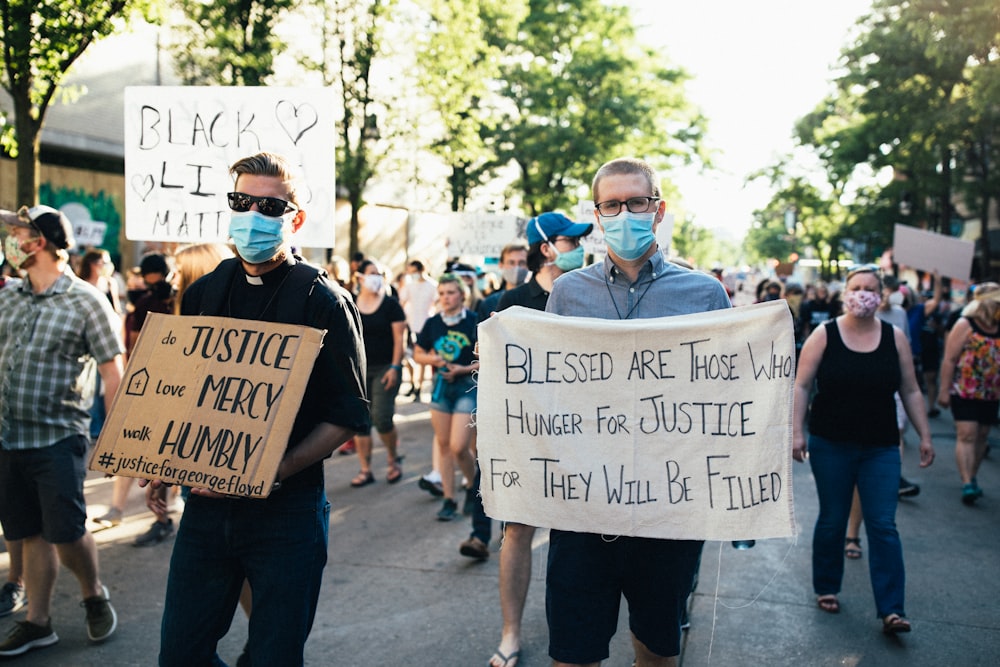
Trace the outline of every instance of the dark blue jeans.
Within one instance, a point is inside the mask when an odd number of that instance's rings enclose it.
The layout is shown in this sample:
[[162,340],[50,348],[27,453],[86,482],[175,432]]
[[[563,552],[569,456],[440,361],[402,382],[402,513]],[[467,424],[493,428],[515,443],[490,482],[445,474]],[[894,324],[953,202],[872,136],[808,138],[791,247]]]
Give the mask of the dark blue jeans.
[[198,667],[221,664],[216,657],[216,644],[229,630],[244,578],[249,581],[253,596],[248,645],[252,665],[301,666],[304,660],[304,646],[314,619],[323,569],[327,559],[329,506],[322,486],[282,490],[267,500],[233,499],[209,499],[192,494],[188,500],[178,530],[171,559],[162,623],[159,663],[162,667]]
[[485,544],[489,545],[491,540],[492,520],[485,512],[482,499],[480,494],[481,484],[481,470],[477,464],[476,475],[473,484],[468,493],[473,493],[474,501],[471,523],[472,523],[472,531],[470,536],[478,538]]
[[855,483],[859,492],[868,544],[870,576],[878,618],[894,613],[904,615],[905,576],[901,543],[895,522],[901,466],[898,446],[864,447],[810,436],[808,448],[810,465],[816,482],[819,501],[819,512],[813,538],[813,584],[816,595],[838,594],[841,589],[844,565],[844,542]]

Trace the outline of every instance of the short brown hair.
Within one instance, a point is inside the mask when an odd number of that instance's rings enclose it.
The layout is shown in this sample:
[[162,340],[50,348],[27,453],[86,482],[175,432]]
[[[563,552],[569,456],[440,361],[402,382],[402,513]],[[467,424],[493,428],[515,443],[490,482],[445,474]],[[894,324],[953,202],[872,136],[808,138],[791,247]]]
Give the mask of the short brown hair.
[[618,175],[631,175],[636,174],[644,176],[649,183],[651,196],[659,198],[661,195],[660,180],[658,175],[651,165],[641,159],[630,157],[616,158],[606,163],[599,168],[592,182],[592,192],[595,204],[598,200],[598,187],[601,180],[607,176]]
[[296,186],[298,179],[289,163],[282,156],[268,152],[260,152],[260,153],[240,159],[230,167],[230,173],[237,181],[240,175],[270,176],[280,178],[286,187],[288,200],[297,205],[299,204],[296,191]]

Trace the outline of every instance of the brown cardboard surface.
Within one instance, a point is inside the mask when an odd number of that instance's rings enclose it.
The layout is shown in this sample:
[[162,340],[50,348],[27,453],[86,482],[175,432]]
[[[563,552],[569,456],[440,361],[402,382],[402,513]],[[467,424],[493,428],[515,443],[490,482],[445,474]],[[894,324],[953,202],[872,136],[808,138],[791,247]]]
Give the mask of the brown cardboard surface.
[[125,374],[90,460],[90,470],[210,489],[229,495],[264,498],[269,494],[315,360],[326,332],[302,326],[218,317],[184,317],[150,313],[125,370]]

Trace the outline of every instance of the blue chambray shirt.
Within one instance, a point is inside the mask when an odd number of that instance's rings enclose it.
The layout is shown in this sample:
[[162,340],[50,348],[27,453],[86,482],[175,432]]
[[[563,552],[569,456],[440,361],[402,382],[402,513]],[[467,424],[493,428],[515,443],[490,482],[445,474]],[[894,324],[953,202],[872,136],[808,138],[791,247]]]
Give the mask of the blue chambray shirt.
[[557,314],[608,319],[627,319],[650,318],[688,314],[731,307],[731,302],[721,282],[713,276],[687,269],[666,261],[659,250],[641,267],[637,280],[633,283],[608,259],[562,275],[555,281],[545,311]]
[[28,280],[19,285],[0,289],[0,446],[8,450],[44,448],[74,434],[89,436],[89,410],[92,403],[97,367],[124,352],[121,336],[121,321],[106,297],[91,285],[75,276],[67,267],[54,284],[42,294],[34,294]]

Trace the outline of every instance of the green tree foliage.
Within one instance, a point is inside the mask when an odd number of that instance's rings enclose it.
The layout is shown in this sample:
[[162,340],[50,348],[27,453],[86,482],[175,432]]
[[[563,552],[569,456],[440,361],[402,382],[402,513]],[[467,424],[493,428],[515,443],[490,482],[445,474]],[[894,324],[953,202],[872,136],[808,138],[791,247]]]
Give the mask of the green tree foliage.
[[722,259],[720,255],[722,251],[720,242],[712,231],[695,225],[691,218],[685,218],[676,222],[672,232],[671,245],[671,255],[682,258],[695,267],[710,268]]
[[11,97],[14,115],[13,134],[7,128],[3,133],[3,146],[17,161],[17,201],[22,204],[37,203],[39,135],[48,109],[70,67],[93,42],[111,33],[119,26],[126,11],[139,3],[126,0],[0,0],[0,45],[4,53],[0,65],[0,84]]
[[288,47],[275,33],[274,29],[281,18],[296,5],[296,0],[237,0],[229,2],[207,2],[203,0],[176,0],[176,4],[186,19],[174,28],[175,38],[172,49],[180,78],[185,85],[264,85],[273,76],[274,56]]
[[[373,146],[381,138],[375,109],[381,107],[374,98],[372,87],[372,69],[381,50],[380,45],[381,31],[393,4],[391,0],[328,0],[324,3],[324,21],[331,19],[334,27],[332,35],[336,44],[336,67],[333,81],[340,93],[343,111],[343,120],[339,127],[341,139],[337,147],[337,163],[338,185],[345,190],[351,210],[349,233],[349,251],[351,255],[358,251],[359,223],[358,212],[363,203],[363,193],[382,155],[374,153]],[[324,73],[324,80],[329,81],[330,66],[326,61],[317,65]]]
[[527,0],[422,0],[421,5],[426,13],[427,27],[417,33],[418,85],[428,98],[439,121],[440,130],[429,150],[442,159],[450,170],[449,183],[452,211],[462,210],[471,191],[487,177],[497,165],[497,156],[487,146],[487,138],[494,133],[499,114],[496,83],[500,73],[500,60],[507,44],[517,40],[517,28],[528,12]]
[[[992,0],[879,0],[862,23],[863,33],[856,43],[844,52],[847,71],[838,84],[858,98],[857,111],[865,118],[859,127],[869,141],[869,161],[874,165],[892,165],[907,181],[907,204],[912,211],[911,222],[947,234],[962,211],[953,204],[959,198],[967,205],[966,215],[987,221],[990,200],[997,198],[995,165],[998,154],[1000,110],[996,86],[1000,57],[1000,7]],[[988,237],[984,225],[980,248],[984,258],[989,256]],[[980,274],[990,271],[986,264],[980,266]]]
[[[860,20],[857,38],[843,50],[843,73],[837,80],[837,91],[797,124],[795,133],[801,145],[811,147],[822,162],[831,193],[825,242],[833,250],[840,244],[869,259],[890,244],[894,223],[905,222],[949,234],[959,211],[986,221],[990,198],[997,198],[1000,106],[998,70],[1000,66],[1000,9],[994,0],[875,0],[871,13]],[[891,166],[897,176],[886,188],[858,185],[857,170],[864,165],[869,173]],[[988,237],[984,232],[980,246],[984,256],[989,256]],[[965,202],[966,209],[956,209],[955,201]]]
[[558,3],[530,0],[528,15],[520,25],[516,41],[505,44],[498,90],[505,100],[498,125],[486,140],[501,164],[516,163],[520,171],[519,186],[528,214],[573,206],[579,186],[588,184],[599,165],[608,159],[630,154],[645,157],[666,173],[671,165],[697,158],[705,120],[683,95],[684,71],[667,65],[665,56],[638,44],[629,8],[593,0],[565,0]]

